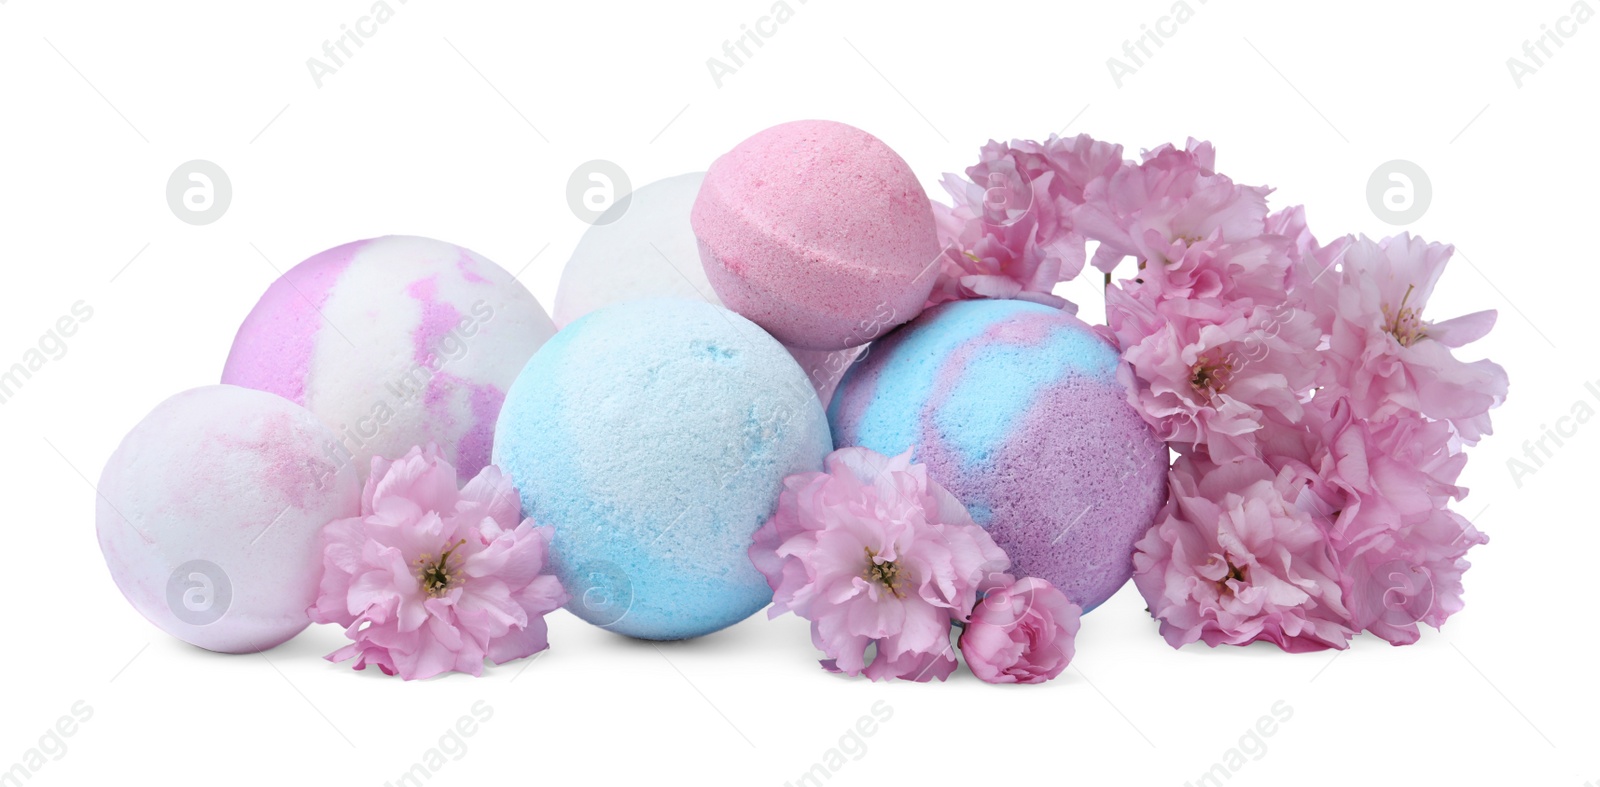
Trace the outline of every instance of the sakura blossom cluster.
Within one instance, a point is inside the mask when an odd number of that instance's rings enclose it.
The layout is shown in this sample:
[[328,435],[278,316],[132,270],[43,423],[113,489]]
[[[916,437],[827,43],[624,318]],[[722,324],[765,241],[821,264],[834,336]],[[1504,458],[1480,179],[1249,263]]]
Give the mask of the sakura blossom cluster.
[[[911,451],[891,458],[862,447],[842,448],[826,457],[824,470],[786,477],[775,514],[756,533],[748,555],[774,591],[771,618],[791,611],[811,622],[813,644],[828,657],[821,664],[829,671],[873,679],[945,680],[956,670],[958,647],[976,676],[990,683],[1039,683],[1061,674],[1072,657],[1082,609],[1044,579],[1009,576],[1010,559],[948,491],[929,479],[924,466],[910,462]],[[958,641],[952,644],[954,625],[963,627]]]
[[954,204],[939,215],[946,250],[933,301],[978,297],[1026,298],[1075,310],[1049,290],[1091,266],[1106,275],[1107,331],[1122,351],[1119,374],[1132,404],[1178,456],[1169,473],[1169,500],[1134,555],[1136,583],[1169,644],[1241,645],[1263,639],[1291,652],[1342,647],[1363,630],[1398,645],[1417,641],[1419,622],[1437,627],[1460,608],[1467,550],[1488,539],[1450,506],[1468,492],[1456,484],[1465,462],[1463,450],[1491,432],[1488,411],[1503,401],[1509,385],[1503,368],[1487,360],[1461,361],[1454,352],[1485,335],[1495,323],[1493,310],[1435,322],[1423,312],[1454,248],[1403,234],[1378,241],[1349,235],[1324,245],[1310,233],[1302,206],[1269,212],[1266,187],[1240,185],[1216,170],[1213,146],[1191,139],[1183,149],[1168,144],[1125,161],[1121,147],[1080,137],[988,144],[965,178],[945,179]]
[[357,671],[370,664],[406,680],[423,679],[451,671],[481,675],[485,659],[498,665],[548,648],[545,616],[569,600],[558,579],[546,571],[554,529],[521,517],[521,500],[511,481],[492,464],[459,489],[456,471],[432,442],[392,461],[375,456],[362,496],[361,516],[331,521],[322,531],[324,572],[317,599],[308,611],[314,622],[341,625],[352,643],[326,656],[330,662],[354,658]]

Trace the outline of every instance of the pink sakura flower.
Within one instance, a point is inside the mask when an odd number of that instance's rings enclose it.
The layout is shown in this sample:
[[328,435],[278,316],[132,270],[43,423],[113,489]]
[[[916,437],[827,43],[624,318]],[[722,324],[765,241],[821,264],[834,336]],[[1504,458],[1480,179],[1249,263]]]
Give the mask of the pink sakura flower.
[[452,671],[481,675],[485,658],[498,665],[548,648],[545,616],[568,599],[557,578],[544,573],[553,530],[520,517],[520,498],[510,481],[492,464],[458,490],[456,472],[433,443],[426,448],[415,448],[395,462],[376,457],[363,493],[362,516],[333,521],[323,529],[324,569],[319,596],[308,612],[315,622],[343,625],[353,643],[327,656],[331,662],[355,658],[356,670],[369,664],[410,681]]
[[1068,666],[1074,654],[1074,639],[1080,627],[1081,609],[1046,580],[1031,577],[1015,580],[1007,575],[1000,575],[997,582],[986,588],[959,640],[960,648],[974,674],[988,683],[1040,683],[1056,677]]
[[1349,400],[1320,394],[1308,409],[1307,424],[1316,434],[1309,463],[1320,483],[1315,490],[1330,509],[1339,512],[1340,524],[1330,531],[1338,542],[1350,542],[1403,521],[1415,520],[1466,496],[1466,489],[1455,484],[1468,458],[1452,445],[1452,431],[1448,424],[1405,411],[1381,422],[1356,417]]
[[[1043,191],[1044,185],[1035,181],[1032,195],[1022,199],[1027,208],[1010,208],[1003,174],[990,174],[997,183],[986,190],[948,175],[945,184],[957,198],[954,209],[934,204],[935,215],[945,247],[940,259],[941,272],[927,305],[969,298],[1026,299],[1075,312],[1077,307],[1050,292],[1057,282],[1075,277],[1083,266],[1085,255],[1083,238],[1071,233],[1048,237],[1041,221],[1053,221],[1054,210]],[[979,193],[963,200],[959,188]]]
[[1463,443],[1473,444],[1492,431],[1488,411],[1503,401],[1509,384],[1504,369],[1491,361],[1462,362],[1451,351],[1486,335],[1495,322],[1496,311],[1488,310],[1439,322],[1425,320],[1422,313],[1452,251],[1452,246],[1426,242],[1407,233],[1375,242],[1363,236],[1353,241],[1337,267],[1318,280],[1311,298],[1328,334],[1329,386],[1349,398],[1355,417],[1380,420],[1404,409],[1450,423]]
[[[1107,292],[1108,329],[1124,352],[1118,378],[1130,388],[1130,400],[1166,441],[1188,456],[1173,469],[1172,497],[1162,521],[1141,541],[1136,579],[1171,642],[1241,643],[1266,638],[1289,650],[1341,645],[1355,631],[1368,630],[1394,643],[1415,642],[1421,621],[1437,626],[1459,608],[1466,551],[1487,539],[1447,506],[1466,492],[1454,483],[1466,458],[1458,450],[1491,432],[1487,413],[1507,395],[1505,370],[1489,361],[1459,362],[1451,351],[1487,334],[1496,317],[1492,310],[1435,323],[1421,315],[1452,248],[1403,235],[1380,242],[1346,237],[1322,246],[1308,229],[1303,207],[1267,214],[1267,189],[1239,186],[1215,171],[1212,147],[1191,139],[1184,150],[1166,145],[1123,165],[1090,196],[1068,210],[1067,223],[1100,246],[1091,264],[1108,273],[1127,255],[1136,258],[1136,274]],[[1258,583],[1243,566],[1257,565]]]
[[[774,590],[772,618],[790,610],[812,622],[813,643],[828,656],[824,668],[873,679],[906,678],[918,681],[948,677],[956,663],[950,639],[952,620],[968,620],[982,579],[1010,565],[1005,554],[945,489],[928,479],[925,467],[910,462],[910,451],[890,459],[864,448],[840,448],[827,457],[824,471],[786,477],[775,515],[755,533],[749,556]],[[876,645],[872,663],[866,663],[866,650]]]
[[[1290,651],[1343,646],[1356,631],[1370,631],[1398,645],[1417,640],[1419,622],[1439,626],[1460,607],[1467,550],[1488,539],[1448,507],[1466,494],[1455,482],[1466,459],[1459,449],[1491,432],[1488,411],[1503,401],[1509,388],[1504,370],[1490,361],[1460,362],[1452,351],[1486,335],[1496,319],[1492,310],[1433,323],[1422,314],[1453,248],[1402,235],[1379,242],[1346,236],[1323,246],[1310,232],[1301,206],[1268,214],[1268,188],[1241,186],[1216,171],[1213,146],[1190,139],[1182,149],[1167,144],[1127,162],[1118,147],[1080,138],[988,144],[966,179],[946,178],[955,207],[935,209],[946,251],[931,303],[970,297],[1023,298],[1076,310],[1049,290],[1081,273],[1087,239],[1099,243],[1091,265],[1109,275],[1126,256],[1135,258],[1135,273],[1107,291],[1107,325],[1099,330],[1123,349],[1118,375],[1146,420],[1184,457],[1172,470],[1171,497],[1160,521],[1139,544],[1135,579],[1171,644],[1273,642]],[[953,663],[902,643],[898,634],[876,639],[885,671],[953,668]],[[816,573],[772,553],[769,575],[794,588],[816,587]],[[993,645],[968,660],[1004,675],[1002,638],[968,633],[972,642]],[[819,646],[837,647],[838,637],[816,636]]]
[[1316,348],[1321,335],[1309,314],[1285,305],[1257,305],[1248,300],[1172,299],[1150,305],[1116,287],[1106,293],[1109,324],[1123,353],[1119,376],[1129,391],[1130,401],[1162,438],[1183,451],[1204,450],[1214,461],[1223,462],[1257,453],[1258,432],[1268,423],[1294,423],[1301,417],[1302,401],[1316,380],[1319,364]]
[[1124,162],[1122,146],[1095,140],[1084,133],[1068,139],[1053,135],[1043,143],[1026,140],[1014,140],[1008,144],[992,141],[981,149],[979,163],[966,171],[972,182],[982,183],[990,172],[1008,169],[1016,171],[1031,182],[1039,182],[1049,175],[1047,194],[1059,204],[1079,205],[1103,198],[1109,179],[1120,170]]
[[970,180],[947,174],[944,184],[953,201],[953,207],[933,206],[944,249],[939,279],[928,305],[966,298],[1012,298],[1030,300],[1076,312],[1072,303],[1050,293],[1056,283],[1076,278],[1085,264],[1084,238],[1073,230],[1067,218],[1072,208],[1103,193],[1107,180],[1121,166],[1121,148],[1081,135],[1067,140],[1052,136],[1046,143],[1017,140],[1008,145],[992,141],[982,149],[980,162],[966,171]]
[[[864,675],[872,681],[902,679],[918,682],[944,681],[956,670],[958,663],[949,640],[950,630],[947,626],[939,647],[927,648],[910,642],[904,634],[892,635],[876,642],[877,655],[864,669],[857,671],[839,665],[839,659],[825,659],[820,662],[823,668],[830,672],[852,675]],[[815,643],[818,637],[814,626],[813,637]],[[825,647],[818,642],[819,649]]]
[[1324,274],[1334,269],[1348,249],[1352,238],[1344,236],[1325,246],[1319,243],[1310,231],[1307,223],[1304,206],[1293,206],[1268,216],[1265,228],[1266,234],[1282,237],[1289,242],[1288,254],[1290,262],[1287,290],[1297,296],[1308,291]]
[[1440,507],[1421,519],[1362,539],[1339,550],[1345,590],[1352,616],[1352,628],[1371,632],[1395,645],[1413,644],[1420,638],[1419,622],[1439,629],[1450,616],[1464,608],[1462,577],[1471,564],[1464,558],[1471,547],[1488,542],[1488,538],[1461,515]]
[[1219,466],[1197,457],[1182,457],[1170,473],[1170,498],[1157,523],[1136,545],[1134,580],[1168,643],[1175,647],[1199,640],[1209,645],[1240,645],[1265,640],[1291,653],[1346,646],[1353,632],[1350,628],[1337,568],[1323,531],[1297,503],[1305,484],[1289,469],[1276,473],[1264,462],[1253,457]]
[[1470,564],[1464,558],[1471,547],[1487,542],[1487,537],[1447,506],[1465,497],[1467,490],[1455,484],[1467,457],[1452,447],[1452,429],[1445,423],[1402,412],[1380,423],[1354,417],[1349,401],[1339,399],[1322,416],[1320,404],[1313,412],[1319,417],[1320,442],[1311,463],[1322,484],[1316,490],[1325,513],[1319,517],[1342,570],[1342,579],[1355,630],[1367,630],[1395,644],[1410,644],[1419,638],[1418,622],[1438,627],[1463,607],[1461,577]]
[[1185,151],[1166,145],[1146,153],[1142,164],[1127,163],[1110,179],[1104,200],[1089,201],[1071,213],[1078,231],[1101,243],[1091,264],[1109,274],[1125,257],[1134,256],[1138,265],[1132,288],[1151,301],[1169,298],[1281,298],[1292,246],[1290,239],[1266,233],[1268,188],[1240,186],[1214,170],[1214,149],[1191,138]]

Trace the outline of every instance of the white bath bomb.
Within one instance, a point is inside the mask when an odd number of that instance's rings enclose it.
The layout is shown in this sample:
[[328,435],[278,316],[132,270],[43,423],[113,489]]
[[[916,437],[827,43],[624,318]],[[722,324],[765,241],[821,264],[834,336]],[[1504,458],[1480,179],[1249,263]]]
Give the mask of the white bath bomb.
[[[707,278],[689,216],[706,173],[698,172],[675,176],[650,183],[630,193],[628,201],[615,203],[582,237],[562,273],[553,310],[555,324],[561,328],[592,311],[618,302],[665,297],[692,299],[722,305]],[[838,382],[860,349],[818,351],[787,347],[824,403],[829,401]]]
[[360,514],[360,487],[354,468],[327,463],[323,451],[334,435],[308,411],[274,394],[219,384],[193,389],[162,402],[125,437],[102,471],[96,514],[98,539],[112,577],[128,601],[155,626],[184,641],[209,650],[232,653],[259,652],[289,639],[310,624],[306,609],[316,598],[321,571],[320,530],[327,522]]
[[675,176],[644,185],[614,205],[583,235],[562,272],[553,309],[555,325],[563,327],[585,314],[612,303],[656,297],[674,297],[717,302],[700,263],[696,241],[689,224],[689,212],[704,176],[703,171]]

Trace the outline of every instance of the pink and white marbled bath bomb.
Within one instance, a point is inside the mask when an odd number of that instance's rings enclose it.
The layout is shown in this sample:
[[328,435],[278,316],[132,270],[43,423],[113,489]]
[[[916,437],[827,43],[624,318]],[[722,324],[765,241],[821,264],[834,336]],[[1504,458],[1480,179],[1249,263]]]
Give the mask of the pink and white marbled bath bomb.
[[310,623],[306,608],[315,600],[321,571],[320,529],[329,521],[360,514],[360,487],[353,467],[335,467],[322,457],[331,433],[308,411],[274,394],[219,384],[190,390],[162,402],[126,436],[102,470],[96,514],[98,539],[112,577],[128,601],[157,627],[186,642],[214,651],[237,653],[261,651],[290,639]]
[[299,264],[273,283],[240,327],[222,375],[222,382],[276,393],[309,409],[335,433],[327,457],[336,464],[352,464],[364,479],[373,456],[398,457],[416,445],[436,442],[464,479],[471,478],[489,461],[494,427],[506,390],[530,357],[556,331],[552,321],[532,295],[503,268],[465,248],[421,237],[388,236],[336,246]]
[[716,160],[709,169],[690,216],[706,274],[724,305],[758,324],[789,347],[829,351],[862,345],[919,314],[933,287],[940,250],[929,199],[906,162],[876,137],[850,126],[830,121],[808,120],[783,124],[759,132]]

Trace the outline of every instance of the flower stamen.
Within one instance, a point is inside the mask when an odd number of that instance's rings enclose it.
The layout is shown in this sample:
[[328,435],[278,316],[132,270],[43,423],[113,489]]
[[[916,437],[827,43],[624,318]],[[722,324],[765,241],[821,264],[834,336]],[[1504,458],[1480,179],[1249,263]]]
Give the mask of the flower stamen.
[[1419,308],[1407,308],[1407,303],[1415,285],[1409,285],[1398,309],[1391,312],[1389,305],[1384,305],[1383,312],[1385,319],[1385,330],[1393,336],[1401,346],[1409,347],[1417,341],[1426,337],[1426,326],[1422,321]]
[[446,594],[452,586],[460,583],[462,576],[459,563],[452,565],[451,560],[456,549],[465,544],[465,539],[461,539],[444,551],[435,561],[430,554],[423,554],[416,562],[418,566],[417,577],[427,595],[432,598],[437,598]]
[[1208,565],[1214,565],[1220,562],[1227,566],[1227,572],[1215,582],[1221,594],[1234,595],[1236,590],[1229,583],[1235,581],[1243,584],[1248,584],[1248,577],[1245,566],[1239,566],[1234,564],[1230,555],[1218,556],[1214,554],[1209,558]]
[[904,592],[901,586],[910,578],[903,575],[899,566],[893,561],[878,562],[876,552],[870,547],[864,547],[869,563],[863,573],[863,577],[884,587],[897,598],[904,598]]
[[1213,348],[1201,354],[1191,370],[1190,383],[1195,392],[1209,400],[1219,394],[1223,393],[1234,374],[1238,369],[1232,357],[1223,354],[1219,348]]
[[1230,559],[1228,561],[1229,571],[1223,581],[1224,584],[1231,580],[1235,580],[1242,583],[1247,581],[1244,568],[1233,564]]

